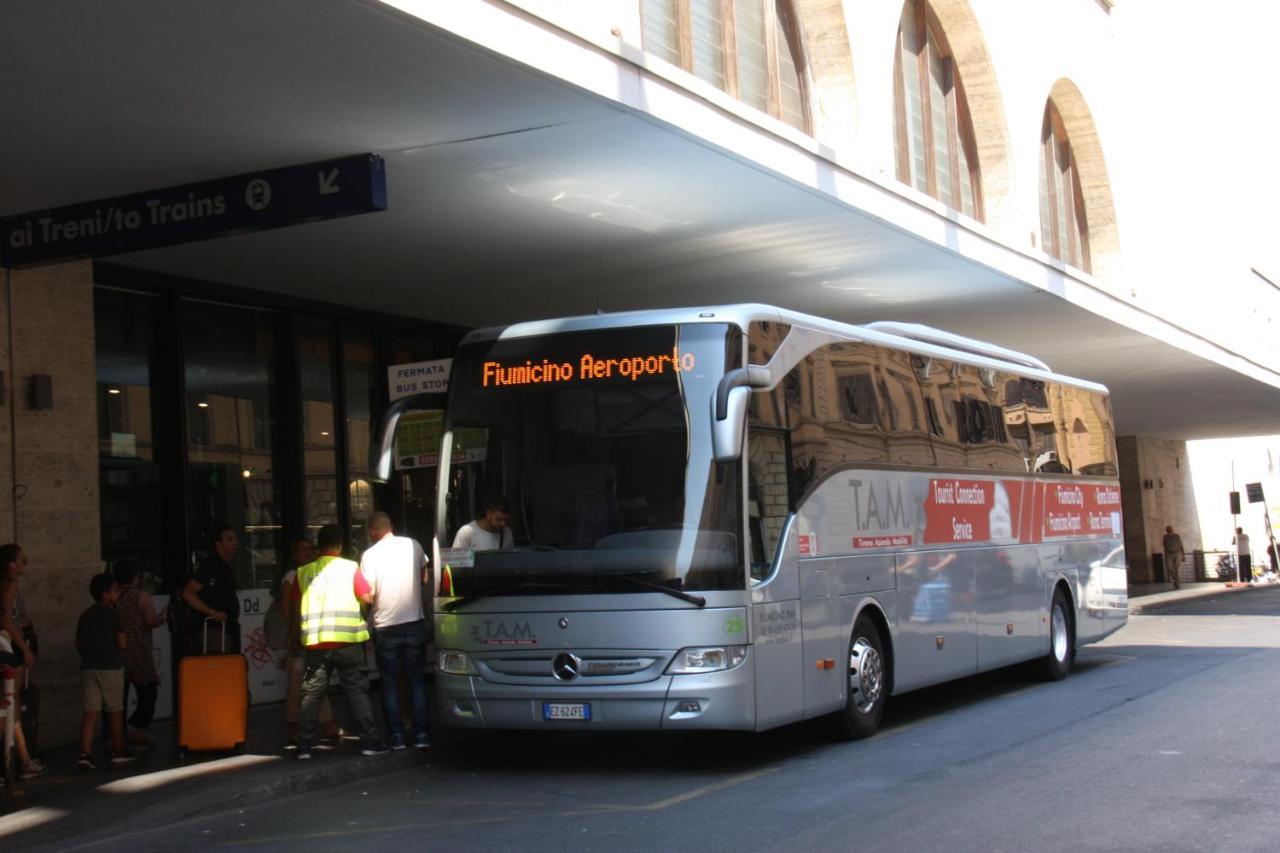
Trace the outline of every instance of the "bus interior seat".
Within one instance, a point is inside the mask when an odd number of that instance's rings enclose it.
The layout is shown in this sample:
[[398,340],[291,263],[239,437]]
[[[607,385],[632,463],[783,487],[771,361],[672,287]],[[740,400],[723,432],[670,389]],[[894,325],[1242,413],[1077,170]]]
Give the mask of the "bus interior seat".
[[615,495],[592,493],[573,495],[564,502],[561,518],[561,540],[563,548],[580,549],[591,548],[600,540],[622,529],[621,516]]
[[[586,463],[582,464],[544,466],[530,470],[525,476],[522,486],[522,508],[526,530],[530,543],[536,545],[564,545],[564,517],[572,500],[581,496],[594,496],[614,498],[616,479],[614,465]],[[613,508],[616,514],[616,498]]]

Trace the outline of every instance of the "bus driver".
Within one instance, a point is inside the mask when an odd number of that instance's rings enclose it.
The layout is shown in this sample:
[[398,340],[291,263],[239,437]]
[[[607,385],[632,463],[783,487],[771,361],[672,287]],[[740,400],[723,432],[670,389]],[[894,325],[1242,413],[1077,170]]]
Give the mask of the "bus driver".
[[509,549],[514,547],[514,536],[508,525],[510,515],[507,502],[500,498],[492,498],[485,505],[483,515],[479,518],[462,526],[455,536],[452,547],[471,549],[478,551]]

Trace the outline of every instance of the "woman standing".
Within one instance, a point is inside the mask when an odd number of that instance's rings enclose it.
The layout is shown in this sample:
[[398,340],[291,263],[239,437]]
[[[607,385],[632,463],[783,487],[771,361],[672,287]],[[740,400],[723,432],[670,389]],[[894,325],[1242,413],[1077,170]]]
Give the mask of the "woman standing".
[[[117,604],[127,639],[127,645],[122,654],[127,685],[136,691],[138,698],[136,709],[128,719],[128,742],[144,746],[147,742],[147,730],[154,716],[159,683],[153,653],[152,630],[165,623],[165,612],[157,613],[152,595],[138,587],[138,570],[134,560],[119,560],[113,568],[113,574],[120,593]],[[126,687],[126,709],[128,703]]]
[[[5,634],[15,654],[22,658],[22,666],[16,668],[15,677],[16,692],[15,701],[20,709],[23,704],[22,691],[36,662],[35,635],[20,593],[20,580],[27,570],[28,560],[20,546],[15,543],[0,545],[0,631]],[[20,720],[15,720],[14,733],[14,745],[18,756],[20,777],[24,779],[40,775],[46,770],[42,763],[31,756]]]

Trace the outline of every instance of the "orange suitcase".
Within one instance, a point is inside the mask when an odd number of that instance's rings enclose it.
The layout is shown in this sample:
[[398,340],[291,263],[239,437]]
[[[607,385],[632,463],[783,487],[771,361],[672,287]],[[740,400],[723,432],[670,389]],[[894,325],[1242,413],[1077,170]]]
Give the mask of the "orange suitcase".
[[[247,667],[245,658],[240,654],[187,656],[179,662],[178,683],[178,753],[184,757],[191,750],[228,750],[243,751],[246,739],[248,708]],[[208,646],[208,619],[204,632],[206,651]],[[223,622],[223,649],[226,645],[226,622]]]

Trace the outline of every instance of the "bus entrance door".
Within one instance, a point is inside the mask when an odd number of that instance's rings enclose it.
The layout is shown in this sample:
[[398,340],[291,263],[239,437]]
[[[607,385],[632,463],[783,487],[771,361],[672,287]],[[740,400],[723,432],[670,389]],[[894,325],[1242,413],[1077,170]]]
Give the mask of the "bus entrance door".
[[756,729],[761,730],[799,720],[803,716],[804,670],[802,658],[801,609],[794,524],[788,524],[770,573],[752,586],[752,628],[756,702]]

